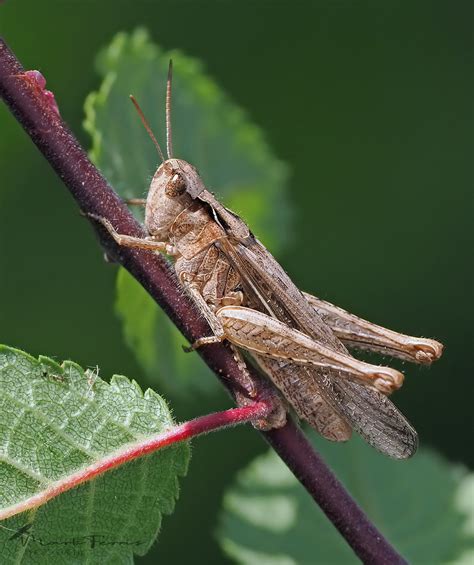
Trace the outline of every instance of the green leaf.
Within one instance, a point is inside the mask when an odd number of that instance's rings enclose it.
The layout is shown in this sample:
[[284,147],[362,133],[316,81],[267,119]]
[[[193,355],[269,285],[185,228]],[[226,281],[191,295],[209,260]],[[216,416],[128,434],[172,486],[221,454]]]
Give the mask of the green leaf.
[[[164,114],[168,59],[173,58],[173,139],[175,156],[185,159],[197,166],[205,183],[225,204],[244,217],[256,234],[276,253],[288,239],[289,208],[284,189],[287,177],[286,168],[271,153],[259,129],[250,123],[244,113],[233,104],[204,72],[199,62],[177,51],[165,52],[151,42],[145,30],[138,30],[130,35],[120,32],[98,58],[98,68],[103,78],[101,88],[87,97],[85,127],[92,137],[91,157],[121,195],[125,198],[146,196],[151,178],[159,164],[159,158],[134,109],[128,100],[128,94],[133,93],[141,105],[154,132],[164,148],[165,143]],[[117,310],[123,322],[126,339],[150,378],[160,378],[160,386],[175,388],[190,393],[208,391],[215,386],[208,370],[196,355],[184,356],[181,347],[183,339],[135,282],[120,273],[117,288]],[[157,343],[160,352],[153,351]]]
[[[424,450],[408,461],[394,461],[379,454],[358,438],[342,446],[319,441],[318,448],[327,462],[380,530],[412,564],[468,563],[474,552],[474,475],[449,464],[436,454]],[[272,451],[255,460],[237,476],[235,484],[226,492],[218,535],[225,552],[239,563],[245,564],[286,565],[323,563],[346,564],[359,562],[341,536],[274,452]]]
[[[36,360],[25,353],[5,346],[0,346],[0,511],[41,493],[55,482],[65,480],[75,471],[95,463],[129,443],[172,428],[173,421],[165,401],[150,389],[143,394],[137,383],[122,376],[114,376],[109,384],[99,378],[97,372],[85,370],[68,360],[61,365],[43,356]],[[143,555],[155,540],[164,514],[172,513],[178,493],[178,477],[186,473],[189,457],[189,446],[183,443],[164,449],[121,466],[60,495],[43,505],[5,520],[0,523],[0,550],[3,563],[131,563],[133,554]]]
[[125,339],[139,361],[149,378],[155,381],[159,380],[160,387],[167,390],[169,394],[178,394],[182,397],[189,399],[195,397],[196,392],[204,394],[215,390],[215,376],[201,358],[195,353],[186,354],[183,350],[182,345],[190,345],[181,333],[138,282],[124,269],[120,269],[117,277],[116,310],[122,321],[122,326]]

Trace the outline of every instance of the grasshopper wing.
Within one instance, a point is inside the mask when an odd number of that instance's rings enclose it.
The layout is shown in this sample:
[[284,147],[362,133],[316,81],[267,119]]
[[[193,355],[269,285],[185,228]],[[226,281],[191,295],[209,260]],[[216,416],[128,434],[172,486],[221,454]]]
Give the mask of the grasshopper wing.
[[339,442],[349,440],[352,434],[352,429],[348,422],[327,400],[327,395],[320,385],[319,380],[311,375],[311,368],[294,365],[291,362],[273,359],[252,353],[252,356],[290,404],[300,419],[304,420],[327,440]]
[[418,437],[416,431],[390,400],[383,394],[354,381],[336,378],[332,375],[326,373],[321,380],[326,381],[327,385],[327,394],[334,402],[340,412],[347,420],[356,432],[360,435],[371,445],[379,451],[391,457],[398,459],[405,459],[410,457],[416,452],[418,445]]
[[[307,367],[303,370],[289,366],[287,362],[256,359],[263,367],[271,368],[267,373],[299,415],[319,431],[324,427],[316,416],[309,416],[317,413],[318,404],[304,409],[299,401],[291,400],[296,386],[300,398],[306,397],[308,403],[313,404],[318,397],[312,393],[316,382],[320,398],[332,407],[341,439],[347,439],[348,435],[341,422],[346,422],[370,444],[383,453],[395,458],[407,458],[414,454],[417,448],[417,434],[410,424],[387,397],[377,391],[355,382],[329,368]],[[309,336],[335,351],[347,354],[347,350],[310,305],[279,264],[260,242],[250,234],[246,239],[234,242],[229,239],[222,239],[220,244],[228,259],[241,276],[250,307],[266,313]]]
[[408,458],[416,452],[418,441],[416,432],[406,419],[386,396],[373,389],[351,380],[330,370],[317,367],[298,367],[287,361],[258,357],[257,361],[274,383],[287,399],[299,417],[307,422],[325,438],[334,441],[344,441],[350,438],[351,427],[377,450],[391,457],[398,459]]

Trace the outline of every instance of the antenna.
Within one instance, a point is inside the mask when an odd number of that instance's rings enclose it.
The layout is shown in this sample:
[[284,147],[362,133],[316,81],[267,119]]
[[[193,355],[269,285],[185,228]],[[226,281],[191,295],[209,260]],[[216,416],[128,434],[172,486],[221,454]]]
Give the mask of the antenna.
[[162,151],[160,146],[151,129],[146,119],[142,110],[133,95],[130,95],[130,98],[136,109],[144,126],[155,146],[160,157],[162,162],[164,163],[165,159]]
[[170,58],[169,65],[167,82],[166,97],[166,140],[168,159],[173,157],[172,137],[171,116],[171,102],[172,80],[172,61]]

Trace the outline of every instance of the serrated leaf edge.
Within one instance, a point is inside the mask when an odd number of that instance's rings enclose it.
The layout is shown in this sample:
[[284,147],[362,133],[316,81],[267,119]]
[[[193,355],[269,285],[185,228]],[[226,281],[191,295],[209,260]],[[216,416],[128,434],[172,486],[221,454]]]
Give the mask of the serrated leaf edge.
[[[23,512],[35,509],[61,494],[81,484],[133,460],[183,440],[178,439],[187,423],[170,427],[162,432],[148,436],[140,436],[135,433],[138,438],[136,441],[125,444],[118,449],[92,463],[62,477],[55,481],[45,481],[44,477],[38,478],[39,483],[45,486],[44,490],[13,505],[0,509],[0,520],[6,519]],[[5,353],[16,355],[23,358],[32,364],[46,365],[52,368],[57,372],[63,374],[67,367],[73,367],[85,376],[85,371],[77,364],[71,361],[65,361],[60,365],[51,358],[44,356],[35,357],[19,349],[0,344],[0,354]],[[125,381],[128,386],[132,385],[136,392],[143,398],[158,401],[166,416],[171,420],[171,412],[165,401],[154,390],[148,389],[143,393],[137,382],[120,375],[113,375],[110,385],[101,379],[101,383],[108,387],[114,387],[121,388]],[[179,485],[177,477],[186,475],[190,456],[189,448],[185,463],[176,466],[176,471],[173,507],[179,492]],[[189,441],[184,441],[189,447]]]

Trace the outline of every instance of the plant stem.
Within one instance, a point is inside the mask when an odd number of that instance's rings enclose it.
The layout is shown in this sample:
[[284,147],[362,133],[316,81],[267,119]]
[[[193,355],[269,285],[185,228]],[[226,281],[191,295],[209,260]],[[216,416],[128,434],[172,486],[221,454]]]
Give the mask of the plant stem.
[[[70,191],[82,210],[112,220],[119,233],[144,237],[143,230],[101,174],[90,161],[78,142],[57,113],[50,99],[30,78],[25,77],[22,66],[4,42],[0,39],[0,94],[12,112]],[[406,563],[369,520],[315,451],[300,429],[289,417],[286,426],[262,434],[321,508],[364,563],[385,564]],[[118,247],[103,229],[99,229],[98,233],[101,243],[110,257],[124,266],[143,286],[164,310],[191,343],[209,332],[208,326],[182,291],[174,272],[163,258],[145,251]],[[234,397],[242,394],[240,370],[229,348],[224,344],[213,344],[200,349],[199,353]],[[253,400],[258,401],[273,395],[266,381],[255,370],[250,369],[257,392]]]
[[263,417],[269,412],[270,407],[265,402],[260,402],[247,406],[214,413],[191,420],[176,426],[169,430],[152,436],[144,440],[129,444],[89,465],[51,484],[42,491],[14,505],[0,510],[0,520],[2,520],[42,505],[61,494],[77,486],[119,466],[142,456],[147,455],[176,443],[194,438],[200,435]]

